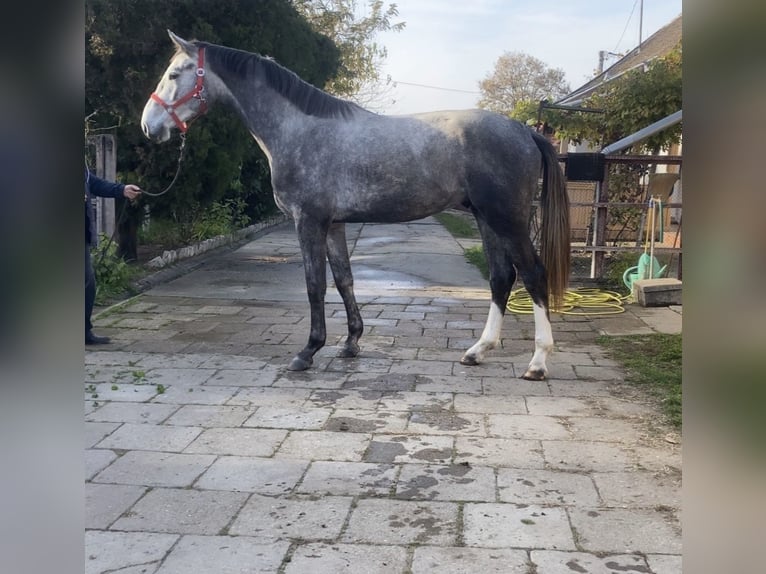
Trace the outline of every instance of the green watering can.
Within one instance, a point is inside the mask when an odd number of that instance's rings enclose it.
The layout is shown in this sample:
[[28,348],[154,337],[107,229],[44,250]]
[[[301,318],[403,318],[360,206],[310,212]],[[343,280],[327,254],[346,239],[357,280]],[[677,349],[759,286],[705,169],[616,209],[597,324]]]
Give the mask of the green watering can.
[[638,265],[627,269],[623,275],[623,281],[628,290],[632,292],[633,282],[640,279],[660,278],[664,276],[667,270],[667,265],[662,266],[656,257],[643,252],[638,261]]
[[[634,281],[644,279],[654,279],[663,277],[667,270],[668,265],[662,266],[657,258],[653,255],[654,249],[654,237],[655,225],[659,219],[659,226],[660,242],[662,239],[664,228],[662,217],[662,204],[660,199],[652,196],[649,201],[649,211],[647,219],[647,243],[650,245],[645,245],[644,251],[641,255],[636,266],[627,269],[623,275],[623,282],[632,294]],[[650,247],[650,252],[647,254],[647,247]]]

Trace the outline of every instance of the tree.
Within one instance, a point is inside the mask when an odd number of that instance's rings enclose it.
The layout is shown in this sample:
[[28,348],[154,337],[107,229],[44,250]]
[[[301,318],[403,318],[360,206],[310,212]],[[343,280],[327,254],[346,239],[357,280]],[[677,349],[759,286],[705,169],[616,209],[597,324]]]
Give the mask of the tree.
[[531,103],[537,104],[542,99],[555,100],[569,92],[569,87],[565,80],[564,70],[551,68],[539,59],[521,52],[506,52],[498,58],[493,71],[478,83],[482,96],[479,102],[479,107],[513,117],[514,111],[520,106],[527,106]]
[[[340,55],[332,40],[316,32],[288,0],[257,2],[242,0],[164,0],[85,0],[86,75],[85,110],[90,120],[87,128],[92,132],[105,131],[116,135],[118,176],[124,181],[132,181],[155,193],[165,188],[176,171],[178,148],[173,145],[157,145],[144,138],[139,125],[142,108],[167,64],[173,49],[166,30],[171,29],[189,39],[199,39],[271,56],[309,82],[320,87],[338,70]],[[168,220],[188,228],[195,218],[204,217],[210,207],[223,202],[246,202],[248,214],[253,217],[275,209],[268,174],[267,161],[235,114],[221,106],[213,108],[207,116],[194,123],[188,134],[185,158],[179,177],[171,192],[161,197],[143,199],[138,208],[125,207],[125,214],[134,221],[141,221],[144,206],[150,205],[152,220]]]
[[361,11],[357,0],[293,0],[295,7],[311,24],[316,31],[329,37],[337,47],[340,53],[340,65],[336,74],[325,84],[325,89],[332,94],[353,100],[361,105],[369,107],[382,97],[391,83],[391,78],[381,78],[381,66],[387,55],[386,48],[377,44],[374,40],[378,32],[403,30],[405,22],[391,22],[399,15],[396,4],[385,5],[382,0],[369,0],[367,8],[368,12],[366,16],[359,16]]
[[[603,110],[604,114],[590,114],[546,113],[547,122],[556,124],[560,138],[577,142],[586,141],[597,147],[602,147],[638,131],[663,118],[682,109],[682,44],[680,43],[665,56],[634,69],[607,83],[600,89],[582,102],[583,107]],[[682,127],[679,123],[639,143],[638,147],[655,153],[680,141]]]

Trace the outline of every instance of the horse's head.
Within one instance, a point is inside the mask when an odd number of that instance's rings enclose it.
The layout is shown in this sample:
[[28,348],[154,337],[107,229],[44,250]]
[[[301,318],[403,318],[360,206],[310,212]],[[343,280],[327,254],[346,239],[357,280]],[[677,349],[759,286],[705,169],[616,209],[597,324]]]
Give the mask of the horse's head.
[[207,102],[205,85],[204,48],[199,48],[194,44],[183,39],[168,30],[171,39],[176,46],[177,50],[144,108],[141,120],[142,129],[147,138],[160,142],[168,141],[174,126],[184,133],[187,129],[187,123],[207,110]]

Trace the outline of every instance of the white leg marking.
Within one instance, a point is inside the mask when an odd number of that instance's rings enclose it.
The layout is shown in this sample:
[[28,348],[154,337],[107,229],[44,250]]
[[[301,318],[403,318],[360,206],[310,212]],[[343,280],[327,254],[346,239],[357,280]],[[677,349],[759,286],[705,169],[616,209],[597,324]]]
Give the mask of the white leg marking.
[[526,373],[535,372],[541,372],[547,376],[546,359],[553,347],[553,341],[551,325],[544,308],[534,303],[533,308],[535,324],[535,351]]
[[479,341],[475,344],[465,353],[461,362],[472,364],[480,362],[483,358],[485,352],[492,349],[496,346],[500,339],[501,330],[503,318],[503,313],[497,304],[492,301],[486,323]]

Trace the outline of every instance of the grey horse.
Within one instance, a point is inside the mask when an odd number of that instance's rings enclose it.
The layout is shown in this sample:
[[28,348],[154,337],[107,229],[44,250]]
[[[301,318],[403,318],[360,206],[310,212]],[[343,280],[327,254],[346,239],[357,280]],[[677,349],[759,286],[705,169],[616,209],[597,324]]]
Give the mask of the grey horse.
[[[447,111],[401,116],[380,115],[335,97],[301,80],[298,76],[271,59],[253,53],[199,41],[189,42],[168,31],[177,50],[144,108],[141,121],[145,135],[156,142],[168,141],[174,128],[186,133],[188,122],[205,112],[209,104],[220,102],[234,108],[269,160],[275,204],[294,220],[303,259],[311,319],[308,343],[290,362],[288,370],[305,370],[312,365],[314,354],[325,345],[326,260],[328,260],[347,314],[348,336],[339,356],[356,357],[364,326],[353,291],[353,280],[345,235],[346,222],[400,222],[418,219],[455,207],[469,209],[477,220],[490,270],[491,303],[486,325],[478,341],[462,355],[461,364],[476,365],[499,341],[506,304],[518,272],[533,301],[535,328],[535,351],[523,378],[542,381],[547,375],[546,358],[554,346],[549,315],[549,294],[555,306],[562,297],[568,281],[570,258],[568,200],[563,177],[553,145],[525,125],[498,114],[482,110]],[[539,204],[542,218],[540,256],[536,253],[528,231],[531,212],[541,172],[544,180]]]

